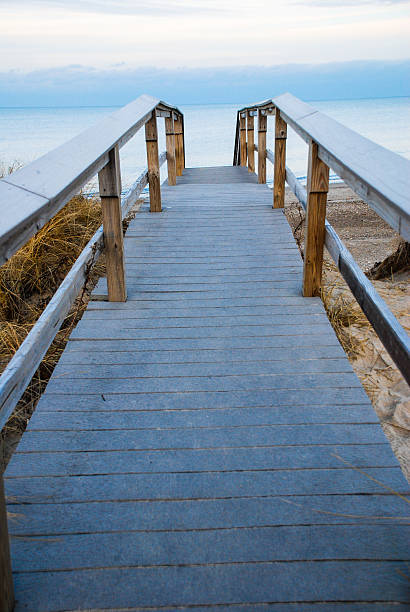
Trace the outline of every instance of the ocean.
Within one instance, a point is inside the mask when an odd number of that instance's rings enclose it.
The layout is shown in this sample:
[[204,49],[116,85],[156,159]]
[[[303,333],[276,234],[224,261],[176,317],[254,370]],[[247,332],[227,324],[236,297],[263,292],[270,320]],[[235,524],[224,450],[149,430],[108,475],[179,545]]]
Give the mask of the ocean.
[[[25,165],[73,137],[100,120],[103,116],[114,112],[119,107],[60,107],[56,108],[0,108],[0,167],[6,168],[15,163]],[[410,98],[385,98],[381,99],[369,99],[309,102],[312,106],[379,144],[405,157],[410,159]],[[187,167],[232,165],[237,110],[247,103],[234,104],[178,105],[184,114]],[[124,192],[128,189],[146,165],[144,134],[142,129],[121,151],[121,164]],[[287,148],[287,163],[301,181],[305,180],[307,169],[307,145],[289,128]],[[165,150],[164,120],[159,120],[160,151]],[[273,119],[268,119],[268,130],[267,139],[268,147],[273,148]],[[268,162],[268,183],[272,181],[272,166]],[[92,192],[97,185],[96,180],[86,187]],[[166,165],[162,169],[162,178],[166,178]],[[331,179],[337,181],[338,177],[332,174]]]

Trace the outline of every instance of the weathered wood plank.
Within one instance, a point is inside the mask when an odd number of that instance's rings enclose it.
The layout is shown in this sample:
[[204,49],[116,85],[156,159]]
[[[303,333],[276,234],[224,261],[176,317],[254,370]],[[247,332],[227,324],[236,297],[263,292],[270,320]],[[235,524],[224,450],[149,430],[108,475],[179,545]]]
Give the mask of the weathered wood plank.
[[[316,297],[307,301],[301,296],[300,259],[282,213],[271,210],[271,195],[267,187],[250,182],[247,168],[215,170],[216,181],[230,180],[229,186],[209,185],[212,169],[185,171],[177,187],[164,187],[165,214],[153,216],[141,211],[132,223],[126,242],[128,272],[132,279],[128,303],[92,303],[69,343],[7,471],[7,492],[11,500],[13,546],[19,607],[33,610],[151,608],[197,607],[256,610],[258,606],[303,611],[307,600],[317,609],[342,600],[351,612],[359,599],[369,611],[368,601],[406,601],[396,571],[405,557],[406,503],[390,489],[404,495],[409,490],[363,389],[351,369]],[[191,586],[182,588],[181,573]],[[232,197],[217,196],[232,189]],[[76,580],[74,600],[70,580]],[[276,231],[279,244],[271,246]]]
[[101,201],[103,221],[103,233],[106,261],[108,296],[109,301],[116,302],[126,302],[126,288],[124,258],[123,236],[121,202],[121,180],[119,150],[117,146],[109,152],[109,162],[99,173],[99,188]]
[[[325,219],[325,245],[356,299],[389,353],[406,380],[410,385],[410,340],[406,332],[394,316],[386,304],[377,293],[372,284],[359,267],[331,225]],[[292,190],[298,198],[305,211],[307,204],[307,191],[302,187],[291,170],[287,168],[286,173],[287,181]]]
[[258,183],[261,184],[266,183],[266,141],[267,121],[267,117],[265,116],[259,111],[258,116]]
[[303,273],[303,296],[308,297],[320,295],[323,257],[323,250],[325,238],[325,223],[327,194],[329,186],[329,168],[322,162],[318,156],[318,146],[315,142],[311,142],[309,152],[308,180],[307,189],[307,202],[305,232],[304,264]]
[[275,148],[274,175],[273,198],[273,208],[284,208],[285,196],[285,185],[286,163],[286,149],[287,129],[287,125],[281,116],[279,110],[277,110],[275,116]]
[[320,159],[334,171],[390,225],[406,240],[410,240],[410,207],[408,196],[410,189],[410,161],[369,140],[291,95],[287,93],[272,100],[273,104],[279,109],[285,121],[291,125],[308,144],[312,139],[319,144],[318,154]]
[[254,174],[255,170],[255,160],[254,137],[254,117],[247,113],[247,140],[248,162],[248,171]]
[[[29,431],[19,446],[19,453],[35,452],[123,450],[131,449],[138,450],[180,448],[225,448],[287,445],[292,444],[300,446],[309,445],[319,445],[385,443],[386,439],[378,424],[333,424],[284,425],[258,426],[248,431],[248,427],[233,427],[170,429],[134,429],[130,428],[124,431],[113,430],[109,432],[100,430],[94,431],[56,431],[47,433],[42,431]],[[341,461],[338,466],[344,467]]]
[[386,494],[364,495],[328,495],[269,497],[233,499],[156,501],[90,502],[69,505],[57,504],[47,504],[45,513],[44,503],[27,505],[9,504],[10,511],[20,517],[11,524],[12,533],[16,535],[57,535],[67,533],[117,532],[130,530],[141,531],[208,529],[277,525],[305,525],[341,523],[350,524],[399,524],[408,522],[405,505],[399,496]]
[[[42,400],[32,419],[30,430],[62,430],[87,429],[96,430],[129,429],[131,421],[139,428],[157,428],[160,416],[162,429],[175,428],[207,427],[211,424],[216,427],[233,425],[244,426],[277,425],[297,425],[339,423],[364,423],[371,424],[378,423],[378,418],[370,406],[360,405],[351,405],[342,410],[328,406],[313,406],[311,411],[307,411],[305,406],[277,406],[244,408],[186,409],[165,410],[159,415],[154,411],[145,410],[139,411],[132,410],[132,406],[121,410],[121,402],[107,401],[105,409],[101,406],[95,410],[89,410],[87,405],[78,406],[76,401],[64,404],[61,397],[52,396]],[[390,452],[390,461],[397,461]],[[14,456],[19,455],[17,450]],[[383,455],[383,461],[387,458]],[[368,447],[370,453],[372,448]]]
[[[162,566],[260,562],[297,561],[352,560],[377,560],[382,559],[400,561],[408,556],[408,539],[410,535],[410,528],[405,526],[359,526],[334,525],[330,526],[280,526],[182,532],[142,533],[125,532],[114,534],[89,534],[65,535],[58,538],[43,536],[39,542],[19,539],[13,541],[16,557],[25,561],[16,564],[15,571],[31,571],[74,570],[78,568],[94,568],[96,564],[90,550],[99,550],[99,562],[101,567],[145,567]],[[332,540],[331,550],[328,544]]]
[[3,211],[9,211],[2,218],[0,225],[0,263],[6,260],[64,206],[66,202],[80,190],[84,184],[99,172],[108,162],[108,152],[116,146],[121,147],[145,124],[160,101],[150,96],[144,95],[137,99],[59,147],[4,179],[0,181],[0,198],[5,200],[2,203]]
[[161,212],[161,194],[158,145],[158,141],[157,122],[155,113],[153,112],[150,119],[145,124],[145,135],[147,156],[148,176],[150,199],[150,212]]
[[297,447],[276,447],[240,448],[186,449],[138,452],[125,450],[121,451],[44,452],[32,453],[32,461],[29,466],[23,452],[15,454],[7,477],[50,476],[65,476],[67,472],[87,475],[125,473],[164,473],[221,471],[221,466],[227,471],[250,471],[274,469],[316,469],[325,467],[338,469],[342,465],[336,454],[359,468],[378,467],[396,467],[397,463],[386,440],[385,444],[348,445],[332,447],[331,451],[325,446]]
[[[251,564],[236,564],[184,567],[101,569],[52,573],[40,572],[17,574],[16,583],[23,600],[31,596],[33,608],[45,612],[63,609],[68,600],[73,609],[81,608],[84,601],[88,601],[90,608],[114,607],[119,608],[174,606],[190,606],[193,600],[205,606],[236,603],[239,595],[245,602],[252,602],[252,608],[259,603],[280,602],[278,610],[283,609],[283,601],[301,602],[334,601],[349,600],[347,610],[355,610],[350,602],[363,602],[365,607],[369,601],[387,602],[392,601],[407,604],[408,590],[405,581],[397,578],[397,571],[406,574],[406,564],[398,562],[338,561],[295,563],[283,562]],[[25,609],[19,604],[15,612]],[[294,610],[306,610],[298,605]],[[361,607],[360,612],[370,608]],[[349,594],[345,592],[349,584]]]
[[174,118],[174,132],[175,144],[176,166],[176,172],[177,176],[181,176],[183,172],[185,166],[184,159],[184,143],[183,126],[182,117]]
[[242,472],[147,474],[130,474],[58,477],[36,477],[13,479],[6,479],[6,493],[14,498],[14,503],[42,503],[45,507],[52,503],[78,503],[86,501],[110,501],[196,499],[238,498],[260,496],[305,495],[377,494],[394,489],[397,493],[408,495],[408,486],[405,482],[401,470],[397,468],[366,468],[366,475],[357,470],[347,469],[324,469]]
[[166,144],[167,156],[168,182],[169,185],[174,186],[176,185],[176,166],[175,145],[174,122],[173,116],[165,119]]
[[247,139],[246,124],[246,115],[240,117],[240,165],[244,168],[247,164],[247,142],[246,137]]

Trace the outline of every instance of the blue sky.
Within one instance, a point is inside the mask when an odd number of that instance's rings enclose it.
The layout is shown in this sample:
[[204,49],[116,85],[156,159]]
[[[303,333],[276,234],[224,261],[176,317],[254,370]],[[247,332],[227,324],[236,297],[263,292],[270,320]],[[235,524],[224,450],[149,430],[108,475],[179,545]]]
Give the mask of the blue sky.
[[252,4],[246,0],[37,0],[0,1],[0,106],[123,104],[145,91],[177,103],[232,102],[269,97],[288,90],[305,99],[330,99],[352,97],[410,96],[410,0],[253,0]]

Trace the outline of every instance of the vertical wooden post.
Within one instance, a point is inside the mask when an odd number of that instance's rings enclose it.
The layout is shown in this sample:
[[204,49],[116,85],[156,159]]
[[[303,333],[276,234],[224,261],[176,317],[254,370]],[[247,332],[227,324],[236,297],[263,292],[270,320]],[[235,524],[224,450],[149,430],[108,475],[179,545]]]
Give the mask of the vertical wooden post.
[[103,225],[104,237],[104,244],[106,257],[108,300],[112,302],[126,302],[127,296],[125,278],[123,243],[122,218],[121,207],[121,182],[119,152],[117,145],[109,153],[109,163],[98,173],[99,183],[99,188],[102,206]]
[[247,116],[247,131],[248,153],[248,172],[255,172],[255,161],[254,138],[254,117],[250,115],[250,111],[248,111]]
[[240,166],[247,166],[247,153],[246,130],[246,114],[241,112],[240,119]]
[[325,233],[325,222],[327,195],[329,184],[329,167],[318,158],[318,145],[311,141],[309,151],[308,175],[307,190],[307,207],[305,231],[305,242],[303,288],[303,296],[308,297],[320,295],[323,257],[323,252]]
[[176,164],[176,172],[177,176],[182,176],[185,163],[184,165],[184,139],[183,130],[182,117],[177,117],[174,121],[175,146]]
[[267,120],[267,116],[262,114],[262,110],[258,110],[258,184],[266,183],[266,142]]
[[14,605],[14,594],[11,567],[8,530],[7,523],[7,518],[3,479],[2,473],[0,473],[0,610],[6,612],[12,612]]
[[275,120],[275,128],[274,177],[273,200],[273,208],[283,208],[285,200],[285,189],[286,167],[286,151],[287,125],[285,121],[281,118],[279,109],[276,109]]
[[166,145],[167,157],[168,180],[168,184],[172,186],[176,186],[176,167],[175,146],[174,125],[174,121],[172,111],[171,116],[165,118]]
[[155,110],[154,110],[150,119],[145,123],[145,135],[147,155],[148,174],[150,201],[150,212],[162,212],[161,201],[160,176],[159,162],[158,143],[157,120]]

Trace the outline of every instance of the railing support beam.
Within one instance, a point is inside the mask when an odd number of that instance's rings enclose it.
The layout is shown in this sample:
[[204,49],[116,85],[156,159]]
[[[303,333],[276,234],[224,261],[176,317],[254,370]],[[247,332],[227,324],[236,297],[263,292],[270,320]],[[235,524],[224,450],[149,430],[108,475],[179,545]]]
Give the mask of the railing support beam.
[[184,139],[182,118],[180,117],[174,119],[175,148],[176,162],[176,172],[177,176],[181,176],[183,174],[183,170],[185,166],[184,159]]
[[285,189],[286,167],[286,150],[287,128],[287,124],[281,117],[279,109],[276,109],[275,122],[275,147],[274,176],[273,199],[273,208],[284,208],[285,200]]
[[166,145],[167,157],[168,183],[171,187],[176,185],[176,166],[175,145],[174,124],[174,120],[171,112],[171,116],[165,118]]
[[311,141],[309,149],[308,178],[307,187],[307,205],[305,231],[304,265],[303,284],[303,295],[306,297],[320,296],[323,258],[323,251],[325,236],[325,222],[327,195],[329,187],[329,167],[322,161],[318,158],[318,144]]
[[148,177],[149,183],[150,205],[150,212],[161,212],[162,208],[161,203],[160,172],[159,165],[158,142],[157,120],[155,112],[153,112],[151,118],[145,123],[145,135],[147,155]]
[[262,110],[258,110],[258,183],[262,184],[266,182],[266,142],[267,120],[267,116],[262,114]]
[[8,530],[7,523],[7,516],[4,490],[3,477],[0,472],[0,609],[5,612],[12,612],[14,605],[14,594],[12,577]]
[[104,240],[104,245],[106,257],[108,300],[112,302],[125,302],[127,298],[125,275],[123,243],[122,217],[121,208],[121,182],[119,152],[118,145],[109,151],[109,162],[98,174],[99,182],[99,186],[102,208]]
[[247,165],[247,145],[246,136],[247,138],[246,129],[246,116],[244,112],[240,116],[240,165],[244,167]]
[[254,137],[254,119],[253,114],[252,116],[248,110],[247,115],[247,139],[248,169],[249,172],[255,172],[255,160]]

